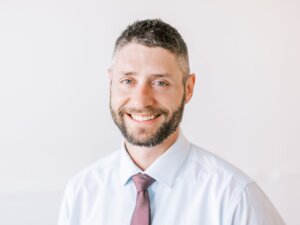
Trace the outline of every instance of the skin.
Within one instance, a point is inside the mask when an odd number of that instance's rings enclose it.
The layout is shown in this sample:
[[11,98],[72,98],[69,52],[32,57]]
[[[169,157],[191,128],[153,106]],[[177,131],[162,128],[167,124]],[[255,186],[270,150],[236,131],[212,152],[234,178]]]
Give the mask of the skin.
[[[190,74],[186,80],[185,85],[183,83],[183,73],[176,55],[165,49],[158,47],[147,47],[143,45],[135,43],[130,43],[123,47],[115,54],[112,65],[108,72],[109,77],[111,84],[111,107],[114,112],[118,112],[121,107],[124,111],[123,118],[129,133],[140,140],[145,140],[155,134],[162,123],[169,120],[173,112],[177,110],[184,101],[184,105],[189,102],[192,96],[195,82],[195,74]],[[148,147],[134,145],[130,143],[125,139],[126,148],[134,163],[143,170],[147,169],[150,165],[166,151],[177,139],[179,132],[179,125],[175,131],[160,144]],[[142,117],[154,116],[152,120],[140,121],[133,118],[137,116]],[[162,108],[167,114],[159,113]],[[122,120],[118,115],[117,119]]]

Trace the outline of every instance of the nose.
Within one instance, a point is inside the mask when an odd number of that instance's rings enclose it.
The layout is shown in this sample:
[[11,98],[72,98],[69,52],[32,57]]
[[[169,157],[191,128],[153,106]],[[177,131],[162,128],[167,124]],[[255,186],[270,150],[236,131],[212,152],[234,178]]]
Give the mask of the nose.
[[144,83],[143,84],[139,84],[136,88],[136,89],[131,98],[131,102],[133,107],[140,108],[144,108],[144,107],[152,105],[154,101],[153,95],[153,91],[150,84]]

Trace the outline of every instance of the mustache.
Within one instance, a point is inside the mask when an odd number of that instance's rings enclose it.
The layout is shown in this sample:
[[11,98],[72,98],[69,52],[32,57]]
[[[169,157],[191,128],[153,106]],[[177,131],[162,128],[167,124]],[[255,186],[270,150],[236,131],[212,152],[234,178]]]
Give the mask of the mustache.
[[128,114],[132,114],[136,113],[141,114],[161,114],[166,116],[170,115],[169,114],[168,110],[167,110],[163,108],[156,108],[151,106],[147,106],[142,108],[128,107],[121,107],[119,110],[119,115],[122,116],[126,113]]

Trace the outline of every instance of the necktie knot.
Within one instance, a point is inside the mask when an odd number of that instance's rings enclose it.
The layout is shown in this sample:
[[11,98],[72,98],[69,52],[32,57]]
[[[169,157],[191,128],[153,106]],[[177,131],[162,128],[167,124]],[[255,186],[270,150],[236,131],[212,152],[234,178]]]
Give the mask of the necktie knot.
[[139,173],[139,174],[134,175],[132,178],[137,190],[137,192],[145,191],[155,180],[151,177],[145,174],[143,174]]

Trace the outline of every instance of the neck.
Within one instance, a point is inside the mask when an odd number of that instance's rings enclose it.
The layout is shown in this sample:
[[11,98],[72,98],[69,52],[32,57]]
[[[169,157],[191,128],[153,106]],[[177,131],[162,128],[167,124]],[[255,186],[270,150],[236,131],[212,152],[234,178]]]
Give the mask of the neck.
[[144,171],[145,170],[157,159],[165,152],[169,149],[170,146],[174,144],[178,137],[179,133],[179,128],[177,128],[177,130],[173,133],[162,143],[158,145],[151,147],[144,147],[133,145],[128,142],[125,139],[125,142],[126,148],[130,156],[133,161],[138,167]]

